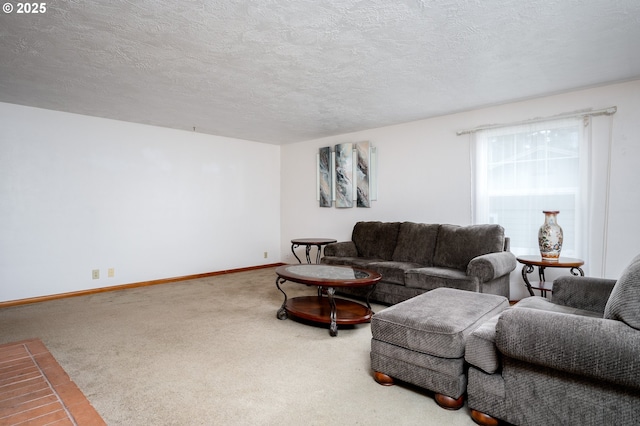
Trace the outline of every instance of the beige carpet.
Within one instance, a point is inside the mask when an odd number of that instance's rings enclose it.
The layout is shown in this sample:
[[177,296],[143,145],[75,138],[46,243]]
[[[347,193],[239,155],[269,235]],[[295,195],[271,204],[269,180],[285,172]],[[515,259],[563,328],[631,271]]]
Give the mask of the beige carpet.
[[[439,409],[428,392],[406,386],[383,387],[374,382],[370,369],[370,325],[366,324],[340,329],[337,337],[330,337],[327,328],[307,325],[290,319],[279,321],[275,314],[284,299],[276,288],[274,268],[206,278],[0,309],[0,344],[31,338],[40,338],[108,425],[473,425],[466,408],[453,412]],[[289,296],[314,294],[315,288],[287,282],[283,286]],[[374,304],[376,312],[384,307]]]

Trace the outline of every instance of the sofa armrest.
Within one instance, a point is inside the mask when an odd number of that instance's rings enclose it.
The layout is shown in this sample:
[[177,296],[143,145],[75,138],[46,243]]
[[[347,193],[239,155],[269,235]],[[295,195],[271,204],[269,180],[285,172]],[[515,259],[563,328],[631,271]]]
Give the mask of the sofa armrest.
[[633,388],[640,389],[640,332],[620,321],[610,320],[544,311],[534,309],[523,308],[506,310],[500,317],[496,327],[495,343],[498,349],[503,355],[532,364]]
[[552,303],[595,312],[603,314],[609,296],[617,280],[599,278],[575,276],[564,276],[554,280],[553,284]]
[[512,272],[516,267],[516,257],[510,252],[496,252],[475,257],[469,262],[466,272],[468,276],[474,276],[479,278],[480,282],[487,282],[508,274]]
[[342,242],[333,243],[329,244],[324,247],[324,256],[349,257],[357,257],[358,253],[354,241],[346,241]]

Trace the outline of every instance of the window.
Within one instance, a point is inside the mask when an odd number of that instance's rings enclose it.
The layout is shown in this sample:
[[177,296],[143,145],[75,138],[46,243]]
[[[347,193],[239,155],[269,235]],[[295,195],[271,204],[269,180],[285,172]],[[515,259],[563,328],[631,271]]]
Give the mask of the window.
[[502,225],[511,240],[511,250],[515,255],[538,254],[537,232],[544,219],[543,210],[559,210],[558,221],[564,232],[563,257],[580,257],[586,255],[581,236],[585,234],[582,228],[587,224],[588,184],[589,146],[585,131],[588,120],[579,117],[494,129],[480,130],[475,133],[473,164],[475,179],[474,223],[496,223]]

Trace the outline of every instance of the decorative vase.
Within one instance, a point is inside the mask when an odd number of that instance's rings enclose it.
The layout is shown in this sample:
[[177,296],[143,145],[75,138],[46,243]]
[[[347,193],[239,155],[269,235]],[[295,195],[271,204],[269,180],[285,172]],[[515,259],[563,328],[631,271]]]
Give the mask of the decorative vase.
[[552,261],[556,261],[559,259],[563,241],[563,231],[557,222],[557,215],[560,211],[542,211],[545,215],[545,221],[538,231],[538,242],[541,256],[543,260]]

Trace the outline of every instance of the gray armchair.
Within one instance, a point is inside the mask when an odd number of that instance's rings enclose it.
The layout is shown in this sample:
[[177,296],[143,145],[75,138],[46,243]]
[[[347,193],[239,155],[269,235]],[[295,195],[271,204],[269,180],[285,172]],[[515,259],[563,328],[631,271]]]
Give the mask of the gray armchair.
[[568,276],[555,280],[551,301],[535,296],[524,299],[475,330],[467,340],[465,358],[469,364],[468,379],[468,405],[476,422],[483,425],[497,424],[497,419],[520,425],[574,424],[579,425],[623,425],[640,424],[640,254],[629,265],[618,280]]

